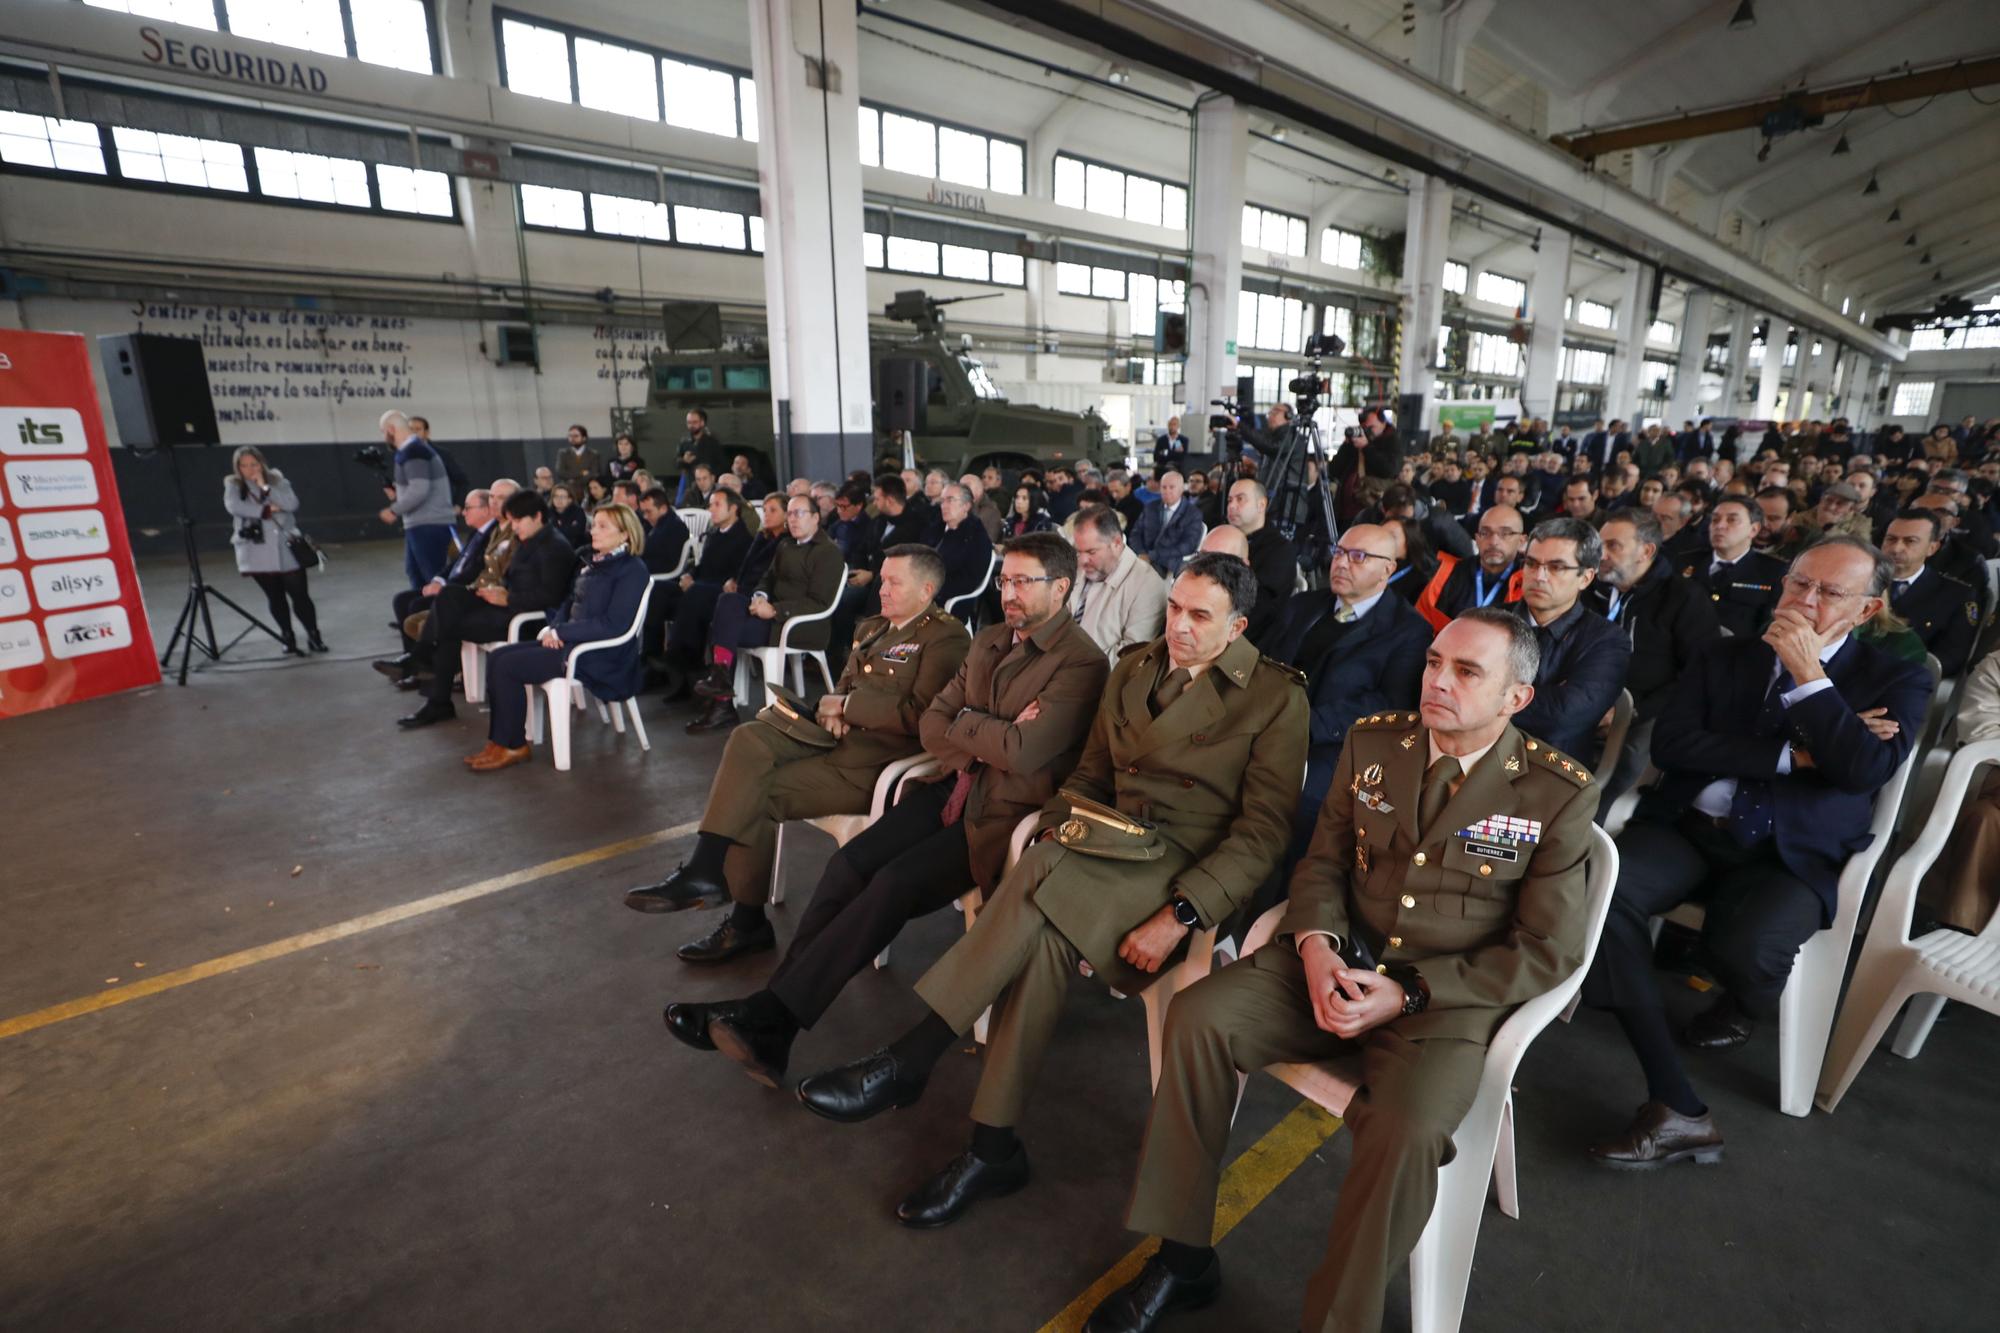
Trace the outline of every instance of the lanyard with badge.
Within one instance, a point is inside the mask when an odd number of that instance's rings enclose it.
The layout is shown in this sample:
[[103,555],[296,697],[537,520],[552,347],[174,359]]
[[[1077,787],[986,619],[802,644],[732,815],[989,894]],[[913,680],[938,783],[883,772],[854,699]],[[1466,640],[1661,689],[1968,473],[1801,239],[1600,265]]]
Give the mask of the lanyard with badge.
[[1507,579],[1504,575],[1498,578],[1494,587],[1490,592],[1486,590],[1483,570],[1475,568],[1474,572],[1475,582],[1475,605],[1483,608],[1489,606],[1506,587]]

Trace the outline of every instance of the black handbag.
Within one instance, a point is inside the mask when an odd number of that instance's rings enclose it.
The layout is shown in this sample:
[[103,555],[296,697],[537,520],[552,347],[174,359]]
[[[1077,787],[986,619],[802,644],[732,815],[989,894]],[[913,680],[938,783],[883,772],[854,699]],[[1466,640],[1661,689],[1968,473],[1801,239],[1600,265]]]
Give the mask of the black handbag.
[[324,554],[304,532],[295,528],[287,540],[287,548],[302,570],[310,568],[325,569],[326,562]]

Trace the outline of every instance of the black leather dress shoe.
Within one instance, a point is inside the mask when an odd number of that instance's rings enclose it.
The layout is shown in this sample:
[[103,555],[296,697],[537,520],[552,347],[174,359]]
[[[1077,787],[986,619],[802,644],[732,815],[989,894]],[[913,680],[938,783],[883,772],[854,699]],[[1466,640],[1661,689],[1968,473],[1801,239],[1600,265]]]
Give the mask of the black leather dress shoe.
[[661,882],[629,890],[624,899],[625,905],[633,910],[650,913],[675,912],[690,909],[707,909],[728,900],[728,887],[720,876],[709,876],[687,865],[683,865]]
[[716,1049],[743,1067],[754,1080],[774,1090],[782,1090],[790,1050],[796,1035],[796,1028],[772,1028],[752,1025],[741,1013],[721,1014],[711,1014],[708,1036]]
[[720,963],[743,954],[775,949],[775,930],[767,919],[748,927],[739,927],[732,914],[726,916],[716,927],[703,937],[682,946],[675,952],[683,962],[702,964]]
[[1743,1012],[1726,994],[1715,1005],[1692,1020],[1685,1031],[1684,1040],[1692,1047],[1705,1050],[1726,1050],[1745,1044],[1755,1031],[1755,1020]]
[[450,720],[455,717],[455,708],[451,703],[430,700],[414,713],[398,719],[398,726],[408,731],[443,721]]
[[1084,1333],[1147,1333],[1175,1310],[1196,1310],[1213,1303],[1222,1283],[1219,1257],[1212,1257],[1208,1267],[1199,1277],[1184,1280],[1175,1277],[1157,1254],[1148,1259],[1137,1278],[1104,1300],[1087,1319]]
[[432,682],[432,677],[420,673],[397,679],[392,683],[399,691],[412,692],[423,689]]
[[1685,1116],[1660,1102],[1649,1102],[1641,1106],[1634,1121],[1620,1137],[1589,1147],[1590,1160],[1609,1169],[1636,1171],[1656,1170],[1687,1159],[1699,1164],[1715,1164],[1722,1159],[1724,1142],[1709,1113],[1696,1117]]
[[712,665],[706,675],[692,685],[693,693],[706,700],[731,699],[734,695],[734,673],[732,668]]
[[1028,1182],[1030,1172],[1025,1146],[1017,1142],[1013,1155],[1005,1162],[991,1165],[969,1150],[959,1156],[905,1198],[897,1207],[897,1219],[905,1226],[923,1229],[942,1227],[957,1219],[981,1198],[999,1198],[1017,1191]]
[[710,1024],[719,1017],[738,1014],[742,1008],[739,1000],[709,1003],[676,1002],[668,1004],[663,1011],[663,1019],[670,1033],[684,1044],[701,1051],[713,1051],[717,1049],[710,1032]]
[[859,1123],[887,1110],[908,1107],[921,1098],[928,1079],[905,1074],[895,1056],[885,1049],[843,1066],[809,1076],[798,1085],[798,1098],[811,1112],[839,1123]]
[[685,725],[686,734],[695,735],[727,730],[739,724],[741,720],[733,700],[729,698],[708,700],[700,717]]
[[417,668],[417,664],[413,655],[406,653],[394,658],[377,660],[370,663],[373,669],[392,680],[401,680],[414,674]]

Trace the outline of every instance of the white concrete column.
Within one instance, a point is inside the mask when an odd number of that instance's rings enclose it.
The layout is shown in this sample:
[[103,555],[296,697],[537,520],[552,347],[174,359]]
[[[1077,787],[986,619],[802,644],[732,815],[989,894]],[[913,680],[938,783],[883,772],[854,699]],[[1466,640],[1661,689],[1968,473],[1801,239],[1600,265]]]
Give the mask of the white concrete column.
[[1242,211],[1245,200],[1245,171],[1248,152],[1248,111],[1232,98],[1216,97],[1199,102],[1194,125],[1194,177],[1189,188],[1192,261],[1188,293],[1189,351],[1182,414],[1186,423],[1206,422],[1212,399],[1234,396],[1237,371],[1238,298],[1242,279]]
[[1435,398],[1439,327],[1443,308],[1442,278],[1450,231],[1452,190],[1441,181],[1431,176],[1418,176],[1411,181],[1401,292],[1402,326],[1400,352],[1399,393],[1420,396],[1424,403],[1414,422],[1399,422],[1399,431],[1407,438],[1417,430],[1434,428],[1436,415]]
[[863,212],[858,140],[858,45],[855,9],[826,0],[749,0],[752,65],[757,90],[760,133],[758,160],[765,234],[764,273],[776,435],[775,457],[780,476],[836,477],[873,464],[873,432],[866,279],[862,250]]
[[1760,419],[1770,420],[1777,416],[1777,406],[1784,370],[1783,361],[1785,347],[1794,326],[1773,314],[1768,325],[1765,354],[1759,377],[1759,386],[1753,415]]
[[1667,408],[1668,426],[1678,431],[1681,421],[1692,419],[1698,422],[1701,416],[1700,387],[1714,304],[1712,293],[1705,288],[1688,291],[1684,304],[1679,333],[1680,338],[1673,389]]
[[1535,269],[1530,281],[1527,313],[1532,323],[1523,393],[1523,410],[1531,417],[1553,418],[1556,407],[1565,322],[1564,309],[1573,244],[1572,235],[1550,226],[1541,231]]
[[[1807,331],[1801,335],[1807,345],[1802,351],[1800,377],[1795,381],[1801,388],[1794,396],[1794,404],[1801,402],[1806,392],[1811,394],[1810,414],[1801,410],[1795,414],[1824,420],[1831,416],[1826,404],[1830,395],[1832,370],[1839,350],[1832,337]],[[1810,355],[1814,342],[1820,347],[1819,355]]]
[[[1617,311],[1616,342],[1609,369],[1606,416],[1615,416],[1628,420],[1635,431],[1639,427],[1638,388],[1651,312],[1646,306],[1650,290],[1651,274],[1648,266],[1634,261],[1621,280]],[[1669,430],[1677,428],[1676,423],[1669,422]]]
[[1739,303],[1734,314],[1730,332],[1729,354],[1722,398],[1716,409],[1716,415],[1731,417],[1741,415],[1742,396],[1747,373],[1752,328],[1754,323],[1753,312],[1748,306]]

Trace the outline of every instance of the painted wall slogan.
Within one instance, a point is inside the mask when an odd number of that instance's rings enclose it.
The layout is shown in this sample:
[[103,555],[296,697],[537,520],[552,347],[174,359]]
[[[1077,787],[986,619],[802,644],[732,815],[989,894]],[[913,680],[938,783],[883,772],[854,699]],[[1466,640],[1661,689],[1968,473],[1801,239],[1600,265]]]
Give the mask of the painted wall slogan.
[[409,319],[401,316],[336,314],[305,310],[135,302],[130,310],[140,331],[198,338],[206,349],[211,391],[221,424],[278,423],[288,401],[338,406],[379,401],[382,408],[409,405],[414,392]]

